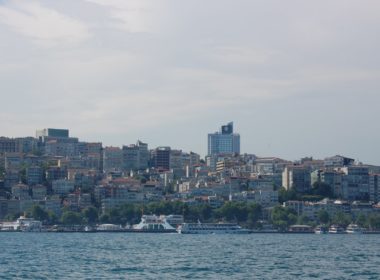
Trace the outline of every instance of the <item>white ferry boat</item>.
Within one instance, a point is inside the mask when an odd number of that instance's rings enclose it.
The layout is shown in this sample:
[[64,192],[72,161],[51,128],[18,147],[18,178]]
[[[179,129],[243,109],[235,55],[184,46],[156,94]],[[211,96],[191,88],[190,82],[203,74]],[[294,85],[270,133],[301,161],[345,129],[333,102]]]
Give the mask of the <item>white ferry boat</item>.
[[178,227],[177,231],[181,234],[244,234],[251,233],[251,231],[247,229],[244,229],[238,225],[233,223],[203,223],[197,222],[199,223],[184,223]]
[[161,233],[168,232],[176,232],[176,229],[172,226],[166,221],[165,216],[147,215],[143,215],[139,224],[133,225],[132,229],[127,231],[140,232],[163,232]]
[[362,234],[363,232],[362,228],[361,228],[356,224],[349,224],[346,230],[346,233],[351,234]]
[[174,227],[176,227],[175,228],[183,223],[184,223],[184,216],[182,215],[177,215],[171,214],[171,215],[164,216],[166,215],[160,215],[160,219],[164,219],[168,223]]
[[0,225],[0,230],[3,231],[14,231],[35,232],[40,232],[42,229],[42,222],[40,221],[35,220],[32,218],[27,218],[23,216],[21,216],[14,222],[5,222]]

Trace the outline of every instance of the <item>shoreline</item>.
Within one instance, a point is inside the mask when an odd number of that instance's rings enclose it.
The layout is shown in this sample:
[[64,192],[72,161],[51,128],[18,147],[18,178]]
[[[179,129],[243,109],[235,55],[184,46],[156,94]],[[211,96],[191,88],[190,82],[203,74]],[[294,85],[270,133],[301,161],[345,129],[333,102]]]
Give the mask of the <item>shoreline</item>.
[[[0,231],[0,233],[48,233],[102,233],[130,233],[143,234],[147,233],[164,234],[181,234],[176,231],[168,230],[140,230],[126,229],[124,230],[103,230],[99,231],[93,230],[61,230],[51,231],[47,230],[37,231],[24,231],[18,230],[4,231]],[[314,232],[297,232],[275,231],[252,231],[246,234],[255,234],[287,234],[285,235],[292,234],[300,235],[304,234],[308,235],[312,234],[317,235],[373,235],[380,234],[380,231],[371,231],[363,232],[359,234],[353,234],[344,232],[340,233],[330,233],[318,234]],[[188,235],[243,235],[241,234],[232,233],[206,234],[195,234],[185,234]]]

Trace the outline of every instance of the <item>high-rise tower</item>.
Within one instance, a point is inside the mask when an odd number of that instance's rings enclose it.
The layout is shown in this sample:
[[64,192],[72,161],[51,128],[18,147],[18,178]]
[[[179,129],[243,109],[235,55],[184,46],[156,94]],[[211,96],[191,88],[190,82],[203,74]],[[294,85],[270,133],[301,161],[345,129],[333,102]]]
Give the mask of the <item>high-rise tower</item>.
[[218,132],[208,134],[208,155],[229,154],[234,154],[232,153],[240,154],[240,135],[233,132],[233,122],[231,122],[226,125],[222,125],[220,131]]

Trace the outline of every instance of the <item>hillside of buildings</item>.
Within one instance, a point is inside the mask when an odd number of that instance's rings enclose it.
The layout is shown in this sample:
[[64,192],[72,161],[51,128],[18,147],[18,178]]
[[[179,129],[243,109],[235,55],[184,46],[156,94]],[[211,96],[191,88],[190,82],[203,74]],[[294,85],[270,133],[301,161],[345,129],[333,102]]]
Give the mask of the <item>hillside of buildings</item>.
[[348,157],[337,155],[322,159],[304,158],[297,161],[290,161],[274,157],[259,157],[253,154],[240,154],[240,135],[233,132],[233,123],[228,123],[218,132],[208,134],[208,155],[203,159],[199,154],[169,147],[149,148],[147,143],[140,142],[120,147],[108,147],[98,143],[89,143],[70,136],[67,129],[45,129],[37,132],[35,137],[8,138],[0,136],[0,220],[12,220],[23,212],[47,223],[77,224],[106,222],[121,224],[136,223],[143,214],[183,214],[186,221],[234,221],[252,228],[258,228],[269,225],[282,229],[294,224],[307,224],[312,225],[334,223],[344,225],[354,222],[371,229],[380,228],[380,167],[356,162]]

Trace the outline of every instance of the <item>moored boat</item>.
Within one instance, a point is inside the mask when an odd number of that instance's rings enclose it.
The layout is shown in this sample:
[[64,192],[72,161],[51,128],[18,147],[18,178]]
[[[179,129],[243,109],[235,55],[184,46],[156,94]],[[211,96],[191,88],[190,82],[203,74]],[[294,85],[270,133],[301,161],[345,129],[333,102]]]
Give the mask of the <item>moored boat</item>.
[[346,233],[351,234],[361,234],[363,233],[363,229],[356,224],[349,224],[347,228],[346,229]]
[[344,228],[338,225],[331,225],[329,229],[328,233],[333,234],[341,234],[345,233],[345,232]]
[[144,215],[141,217],[141,221],[139,224],[133,225],[132,229],[128,229],[125,231],[132,232],[143,232],[162,233],[168,233],[172,232],[173,234],[177,230],[166,221],[165,216],[148,215]]
[[0,231],[13,231],[34,232],[40,232],[42,229],[42,222],[40,221],[35,220],[32,218],[28,218],[24,216],[20,216],[16,221],[12,222],[5,222],[0,225]]
[[244,234],[251,233],[251,231],[247,229],[245,229],[236,224],[232,223],[203,223],[197,222],[199,223],[184,223],[178,227],[177,232],[183,234]]
[[320,226],[322,225],[318,226],[314,229],[314,233],[317,234],[326,234],[328,232],[328,228],[325,226]]
[[305,225],[293,225],[289,227],[288,233],[313,233],[313,230],[311,226]]
[[[122,225],[110,224],[100,224],[96,227],[96,231],[101,232],[120,232],[125,230],[120,226]],[[86,227],[85,230],[86,232]]]

